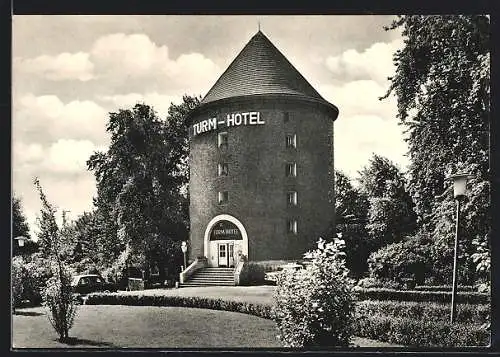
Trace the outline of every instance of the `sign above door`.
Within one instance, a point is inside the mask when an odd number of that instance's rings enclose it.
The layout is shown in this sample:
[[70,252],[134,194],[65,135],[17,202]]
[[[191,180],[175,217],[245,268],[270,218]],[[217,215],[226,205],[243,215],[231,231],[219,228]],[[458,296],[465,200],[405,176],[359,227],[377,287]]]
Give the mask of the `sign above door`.
[[221,220],[215,224],[212,228],[210,235],[210,240],[242,240],[242,235],[240,231],[237,226],[233,223],[229,221],[225,220]]

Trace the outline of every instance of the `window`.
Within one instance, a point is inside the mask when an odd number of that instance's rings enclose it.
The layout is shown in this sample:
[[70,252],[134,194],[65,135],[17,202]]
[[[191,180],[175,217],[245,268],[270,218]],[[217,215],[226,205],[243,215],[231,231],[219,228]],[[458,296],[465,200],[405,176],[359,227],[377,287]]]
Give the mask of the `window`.
[[89,280],[86,278],[81,278],[79,282],[80,287],[81,286],[84,286],[89,285]]
[[219,204],[223,204],[228,202],[228,191],[221,191],[223,192],[218,192],[218,202]]
[[285,123],[289,121],[289,112],[285,112],[283,113],[284,115],[284,121]]
[[296,148],[296,134],[288,134],[290,135],[286,135],[286,147],[289,148]]
[[287,229],[288,233],[298,234],[297,233],[297,220],[293,219],[294,220],[288,220],[287,225]]
[[296,164],[297,163],[287,163],[286,166],[286,176],[293,177],[295,177],[297,173]]
[[220,148],[222,147],[227,148],[228,146],[228,133],[226,132],[221,132],[219,133],[218,134],[218,147]]
[[297,204],[297,192],[295,191],[289,191],[287,194],[287,201],[288,205],[292,206],[296,206]]
[[219,163],[218,166],[218,176],[227,176],[228,174],[228,164],[226,163]]

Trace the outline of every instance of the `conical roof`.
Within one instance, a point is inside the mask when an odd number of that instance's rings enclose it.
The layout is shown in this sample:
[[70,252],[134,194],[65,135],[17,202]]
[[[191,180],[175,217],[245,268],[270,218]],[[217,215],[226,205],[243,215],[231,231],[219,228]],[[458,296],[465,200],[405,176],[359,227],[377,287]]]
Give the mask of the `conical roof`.
[[260,95],[268,95],[291,96],[310,101],[318,102],[327,106],[334,111],[336,117],[338,110],[335,106],[325,100],[308,82],[263,33],[259,30],[251,39],[216,82],[201,101],[202,105],[230,98]]

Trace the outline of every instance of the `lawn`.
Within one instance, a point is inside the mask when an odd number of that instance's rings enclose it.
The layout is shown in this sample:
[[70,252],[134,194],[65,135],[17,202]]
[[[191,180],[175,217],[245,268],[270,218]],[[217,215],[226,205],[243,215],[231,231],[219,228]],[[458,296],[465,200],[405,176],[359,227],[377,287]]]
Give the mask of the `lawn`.
[[[83,305],[79,307],[78,314],[73,327],[70,331],[71,343],[64,344],[57,341],[58,337],[49,322],[42,307],[19,309],[17,314],[13,316],[13,328],[12,347],[17,348],[166,348],[278,348],[282,346],[276,338],[276,329],[273,321],[241,313],[191,308],[140,306],[99,305]],[[354,338],[354,345],[362,347],[396,347],[398,346],[362,338]]]
[[57,341],[58,336],[50,324],[43,308],[20,309],[13,319],[13,339],[12,344],[14,348],[73,348],[84,347],[113,348],[148,348],[230,348],[247,347],[264,348],[281,347],[275,337],[276,331],[274,322],[253,316],[233,312],[188,308],[137,306],[100,306],[84,305],[79,307],[78,314],[70,334],[73,339],[70,344],[64,344]]

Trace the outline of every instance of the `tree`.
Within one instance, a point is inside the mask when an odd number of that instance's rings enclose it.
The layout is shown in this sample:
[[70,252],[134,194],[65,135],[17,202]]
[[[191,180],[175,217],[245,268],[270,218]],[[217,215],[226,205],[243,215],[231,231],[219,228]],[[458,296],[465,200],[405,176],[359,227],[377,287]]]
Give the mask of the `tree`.
[[336,209],[336,232],[341,234],[346,246],[345,250],[346,254],[346,264],[352,275],[358,277],[367,271],[367,259],[372,249],[369,244],[368,233],[365,227],[367,221],[367,217],[369,204],[367,197],[358,189],[353,187],[350,178],[340,171],[335,171],[335,191],[336,197],[335,201]]
[[199,98],[184,96],[182,104],[170,106],[166,120],[161,120],[150,106],[143,104],[136,104],[132,109],[119,111],[110,115],[107,131],[111,134],[111,144],[107,152],[95,152],[87,162],[88,167],[96,176],[98,195],[95,201],[97,217],[103,222],[102,228],[103,232],[102,243],[111,245],[113,260],[129,245],[131,254],[143,254],[149,264],[160,264],[160,275],[164,272],[163,268],[168,262],[165,254],[157,254],[169,250],[170,242],[186,239],[188,226],[188,203],[186,186],[189,180],[188,173],[188,127],[185,116],[199,104]]
[[42,205],[41,211],[41,215],[38,219],[39,229],[39,237],[42,242],[42,252],[52,261],[54,273],[52,277],[48,280],[44,298],[46,307],[51,311],[48,316],[49,320],[58,334],[60,342],[68,339],[69,330],[72,326],[76,313],[76,306],[72,296],[71,280],[71,276],[62,258],[61,253],[63,246],[61,239],[60,231],[55,218],[56,209],[49,203],[38,179],[39,178],[35,178],[34,183],[38,191]]
[[372,248],[375,250],[385,245],[399,241],[414,231],[416,226],[416,216],[413,210],[413,201],[406,189],[406,180],[404,176],[396,166],[388,159],[378,155],[374,154],[367,165],[359,173],[360,190],[367,196],[369,201],[368,220],[366,227],[369,234]]
[[25,216],[23,212],[21,203],[21,199],[14,195],[12,199],[12,237],[14,238],[19,236],[23,236],[29,238],[30,238],[30,229]]
[[438,196],[443,192],[445,173],[460,164],[470,163],[479,164],[476,172],[485,178],[488,170],[489,91],[489,19],[484,16],[401,16],[391,25],[389,29],[402,29],[405,46],[394,54],[396,71],[387,94],[395,93],[398,101],[398,117],[408,132],[409,156],[411,161],[410,168],[410,189],[413,194],[418,192],[419,198],[416,202],[417,211],[423,220],[431,213],[435,195]]
[[[489,230],[489,156],[490,86],[490,58],[489,17],[476,15],[419,16],[399,16],[388,29],[401,29],[404,40],[404,47],[394,54],[396,70],[385,98],[392,93],[396,94],[398,105],[398,118],[407,131],[410,163],[409,170],[409,189],[415,200],[417,213],[424,229],[433,234],[439,251],[452,252],[454,227],[450,216],[453,212],[451,192],[442,193],[451,185],[443,179],[449,174],[465,170],[475,176],[470,185],[470,194],[464,205],[463,236],[462,244],[467,245],[460,251],[465,255],[462,263],[470,262],[476,248],[469,243],[475,240],[482,247],[488,246],[487,237]],[[452,263],[440,256],[439,261],[447,266]]]
[[17,255],[18,251],[18,243],[13,239],[17,237],[23,236],[29,239],[30,237],[30,229],[25,216],[22,209],[21,199],[14,195],[12,199],[12,237],[13,251],[13,255]]

